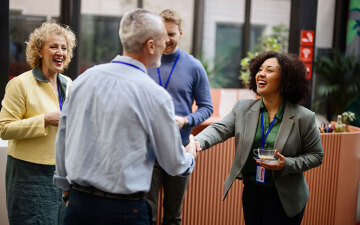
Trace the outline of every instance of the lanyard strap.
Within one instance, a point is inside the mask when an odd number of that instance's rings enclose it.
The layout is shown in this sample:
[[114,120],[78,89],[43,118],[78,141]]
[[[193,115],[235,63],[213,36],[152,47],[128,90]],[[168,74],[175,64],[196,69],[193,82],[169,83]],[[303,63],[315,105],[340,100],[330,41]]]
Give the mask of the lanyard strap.
[[[180,49],[179,52],[172,68],[167,80],[165,85],[164,88],[165,89],[166,89],[168,85],[174,69],[176,65],[180,55]],[[158,67],[157,69],[159,81],[159,85],[162,86],[162,83],[160,74],[160,70]]]
[[59,101],[60,111],[62,111],[62,100],[61,99],[60,86],[58,81],[58,95]]
[[112,63],[116,63],[123,64],[129,66],[130,66],[139,70],[145,73],[146,73],[144,70],[137,66],[132,64],[120,61],[112,61]]
[[275,117],[271,124],[270,124],[269,128],[264,136],[264,126],[263,113],[262,111],[261,117],[262,133],[262,141],[261,145],[263,149],[265,146],[265,142],[268,135],[270,131],[274,125],[275,122],[277,118]]

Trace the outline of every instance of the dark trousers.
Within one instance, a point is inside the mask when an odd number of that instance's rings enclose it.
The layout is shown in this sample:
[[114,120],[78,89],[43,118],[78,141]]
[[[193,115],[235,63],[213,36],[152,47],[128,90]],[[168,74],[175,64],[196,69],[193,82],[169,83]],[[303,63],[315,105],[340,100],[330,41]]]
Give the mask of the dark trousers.
[[[163,203],[164,213],[162,225],[181,225],[181,216],[182,204],[188,183],[189,176],[185,177],[177,176],[172,176],[168,174],[155,162],[154,168],[152,176],[151,188],[147,194],[145,194],[145,198],[151,206],[152,210],[152,224],[155,225],[156,223],[159,190],[163,185],[164,194],[164,198]],[[158,220],[162,220],[159,217]]]
[[125,200],[102,197],[71,189],[70,191],[69,206],[66,208],[64,225],[98,225],[102,224],[111,225],[150,225],[150,213],[145,200]]
[[288,217],[285,212],[280,201],[278,194],[275,188],[265,188],[259,187],[252,183],[244,182],[244,188],[242,197],[242,201],[245,220],[245,225],[300,225],[304,214],[305,207],[300,213],[293,217]]

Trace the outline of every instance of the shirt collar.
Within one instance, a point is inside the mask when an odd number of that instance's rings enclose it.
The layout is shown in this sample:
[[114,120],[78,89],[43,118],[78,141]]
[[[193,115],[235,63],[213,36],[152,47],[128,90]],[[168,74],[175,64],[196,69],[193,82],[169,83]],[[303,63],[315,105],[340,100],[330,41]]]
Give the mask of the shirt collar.
[[34,76],[36,80],[48,83],[48,80],[47,79],[39,67],[34,67],[32,71]]
[[175,61],[180,51],[181,51],[179,47],[178,50],[170,54],[163,54],[161,60],[163,62],[168,62]]
[[140,68],[145,71],[146,74],[147,72],[147,70],[144,64],[141,62],[128,56],[122,56],[118,55],[111,61],[120,61],[128,63],[136,66]]
[[[285,101],[284,100],[278,111],[275,115],[275,116],[278,120],[282,120],[284,112],[285,105]],[[267,110],[263,102],[263,99],[261,99],[260,111],[265,112],[263,111],[267,111]]]
[[[40,68],[38,67],[34,67],[32,71],[35,78],[35,79],[39,81],[48,83],[48,81],[47,79]],[[65,92],[67,85],[68,81],[58,73],[57,74],[57,80],[60,85],[61,91],[62,89],[65,94]]]

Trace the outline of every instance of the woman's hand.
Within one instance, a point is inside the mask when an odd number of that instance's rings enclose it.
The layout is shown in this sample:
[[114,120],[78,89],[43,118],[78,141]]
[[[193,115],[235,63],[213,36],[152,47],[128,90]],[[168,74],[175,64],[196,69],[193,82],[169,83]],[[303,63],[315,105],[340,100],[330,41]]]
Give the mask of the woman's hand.
[[45,114],[44,118],[45,120],[45,126],[49,125],[57,127],[59,122],[61,112],[60,111],[56,111],[54,112],[50,112],[52,113]]
[[275,150],[275,154],[278,158],[279,159],[275,162],[268,163],[264,162],[257,161],[258,165],[259,164],[266,169],[273,170],[282,170],[284,168],[285,164],[285,157],[278,152],[278,150]]

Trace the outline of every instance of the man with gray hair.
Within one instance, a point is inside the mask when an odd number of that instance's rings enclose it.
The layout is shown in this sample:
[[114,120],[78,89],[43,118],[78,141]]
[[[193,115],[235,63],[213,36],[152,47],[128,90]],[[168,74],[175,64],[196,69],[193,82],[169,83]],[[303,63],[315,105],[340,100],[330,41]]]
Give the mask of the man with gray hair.
[[147,68],[156,66],[160,66],[160,61],[167,39],[167,35],[161,18],[143,9],[136,9],[128,12],[122,18],[119,34],[124,49],[123,56],[116,56],[112,62],[94,67],[86,71],[73,82],[63,108],[59,124],[55,150],[56,156],[56,172],[54,176],[54,183],[64,191],[64,199],[67,203],[65,218],[65,225],[78,224],[127,224],[150,224],[150,213],[143,196],[150,188],[151,177],[155,156],[159,163],[169,174],[188,176],[194,168],[196,153],[193,137],[190,137],[190,144],[185,148],[181,145],[181,140],[174,117],[174,107],[170,95],[146,74]]

